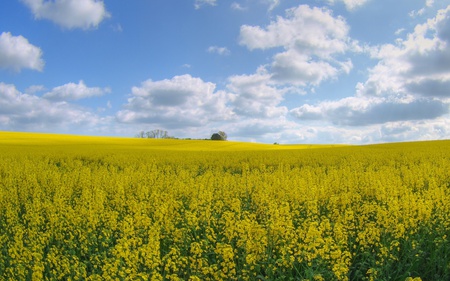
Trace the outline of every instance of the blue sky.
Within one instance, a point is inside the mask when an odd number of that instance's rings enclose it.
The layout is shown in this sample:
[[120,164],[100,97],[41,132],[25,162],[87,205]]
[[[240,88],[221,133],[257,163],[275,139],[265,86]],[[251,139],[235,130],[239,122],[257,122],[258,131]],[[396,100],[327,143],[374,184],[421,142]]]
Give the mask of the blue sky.
[[450,4],[443,0],[322,0],[302,1],[280,0],[140,0],[127,1],[69,0],[11,0],[0,3],[0,130],[115,136],[133,136],[140,131],[162,129],[179,138],[207,138],[219,130],[225,131],[231,140],[271,143],[346,143],[357,144],[450,138]]

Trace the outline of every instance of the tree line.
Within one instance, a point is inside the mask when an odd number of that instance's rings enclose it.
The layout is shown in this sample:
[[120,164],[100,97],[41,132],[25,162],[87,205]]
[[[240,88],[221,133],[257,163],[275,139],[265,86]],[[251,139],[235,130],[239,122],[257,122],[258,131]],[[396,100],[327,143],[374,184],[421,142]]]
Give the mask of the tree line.
[[148,138],[165,139],[171,139],[175,138],[173,136],[169,136],[168,132],[164,130],[156,129],[157,130],[147,131],[148,132],[143,131],[139,132],[136,136],[138,138]]
[[[141,131],[137,134],[134,136],[137,138],[144,138],[163,139],[179,139],[169,135],[168,131],[159,129],[154,129],[156,130],[148,131]],[[227,135],[224,131],[220,131],[216,133],[213,133],[209,139],[212,140],[223,140],[223,141],[227,140]],[[186,138],[189,139],[191,138]]]

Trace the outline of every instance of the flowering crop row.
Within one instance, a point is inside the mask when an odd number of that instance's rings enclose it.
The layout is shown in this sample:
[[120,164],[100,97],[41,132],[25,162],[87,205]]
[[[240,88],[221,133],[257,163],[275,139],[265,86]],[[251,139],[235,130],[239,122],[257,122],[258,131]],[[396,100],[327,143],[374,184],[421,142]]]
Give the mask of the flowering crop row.
[[[450,280],[450,141],[444,141],[306,149],[254,149],[248,145],[237,153],[233,149],[210,151],[133,146],[126,140],[83,142],[77,141],[53,142],[43,141],[0,142],[0,280],[422,280]],[[204,147],[215,145],[205,140]]]

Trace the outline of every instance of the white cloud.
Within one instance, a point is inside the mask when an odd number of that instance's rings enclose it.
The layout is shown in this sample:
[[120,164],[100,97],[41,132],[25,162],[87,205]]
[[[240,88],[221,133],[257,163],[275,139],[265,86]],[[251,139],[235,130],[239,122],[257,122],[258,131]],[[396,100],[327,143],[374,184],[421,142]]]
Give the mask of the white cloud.
[[311,7],[305,5],[286,10],[286,17],[278,17],[266,27],[242,25],[240,32],[240,44],[244,45],[251,50],[258,49],[262,50],[281,47],[285,50],[275,55],[271,66],[274,81],[285,85],[285,83],[304,86],[308,84],[319,85],[323,80],[332,79],[343,73],[348,73],[352,67],[352,62],[348,59],[343,61],[337,60],[334,56],[341,55],[357,46],[357,42],[350,39],[348,35],[349,28],[345,20],[341,16],[333,17],[332,12],[324,8]]
[[409,14],[409,16],[413,18],[418,16],[422,16],[425,13],[426,9],[433,7],[434,3],[434,0],[426,0],[425,5],[426,6],[422,8],[416,11],[416,10],[411,11]]
[[195,4],[194,5],[195,9],[199,9],[204,6],[207,5],[212,6],[216,6],[217,4],[217,0],[195,0]]
[[420,121],[410,121],[390,123],[385,124],[380,127],[379,134],[380,134],[379,139],[385,142],[399,141],[412,140],[429,140],[448,139],[450,135],[450,125],[448,121],[448,116],[440,118],[426,122]]
[[82,128],[87,131],[91,130],[94,131],[100,126],[108,122],[106,118],[102,118],[94,114],[89,111],[75,106],[65,102],[55,102],[33,95],[25,94],[18,91],[14,85],[4,83],[0,81],[0,130],[7,130],[42,131],[47,131],[66,130],[70,129],[72,132],[78,128]]
[[29,43],[27,39],[20,35],[18,36],[14,36],[9,32],[3,32],[0,36],[0,68],[11,69],[18,72],[23,68],[27,68],[35,70],[42,71],[44,67],[44,62],[42,58],[42,53],[41,49]]
[[356,9],[366,4],[369,0],[329,0],[327,1],[331,4],[333,4],[337,2],[343,2],[346,7],[347,10],[351,11]]
[[353,143],[357,144],[402,141],[411,141],[428,140],[447,139],[450,135],[450,125],[447,118],[443,117],[432,120],[422,121],[408,121],[388,122],[383,124],[360,127],[343,127],[325,126],[316,128],[317,132],[313,132],[309,137],[308,140],[313,140],[330,143]]
[[396,30],[394,34],[397,35],[398,35],[402,34],[405,30],[405,28],[400,28]]
[[[221,127],[228,133],[228,136],[234,140],[249,141],[255,141],[269,143],[277,142],[281,144],[298,143],[303,143],[307,144],[316,143],[323,143],[334,144],[341,143],[354,144],[377,143],[392,140],[400,141],[401,140],[430,139],[440,139],[445,138],[445,132],[450,133],[450,124],[446,124],[441,120],[434,120],[436,129],[432,129],[422,125],[418,122],[397,122],[378,125],[372,125],[361,127],[337,126],[320,122],[308,122],[301,124],[289,120],[283,117],[278,118],[274,118],[269,122],[263,119],[241,119],[233,124]],[[420,136],[407,131],[402,133],[392,130],[389,132],[386,127],[407,129],[407,124],[415,127],[414,132]],[[431,138],[433,131],[435,137]]]
[[326,61],[320,60],[315,60],[300,53],[289,49],[288,51],[275,55],[274,60],[271,66],[271,70],[273,73],[272,80],[282,83],[286,83],[304,86],[308,84],[315,85],[319,85],[322,81],[336,77],[341,72],[349,73],[352,67],[351,61],[344,62],[334,65]]
[[270,74],[259,73],[251,75],[238,75],[230,77],[227,89],[234,94],[233,101],[234,111],[240,116],[244,116],[254,118],[272,118],[286,115],[287,111],[287,107],[277,105],[282,101],[285,90],[276,88],[270,81]]
[[364,97],[349,97],[340,100],[331,102],[329,101],[323,102],[316,106],[306,105],[291,110],[292,115],[301,120],[320,120],[341,126],[363,126],[375,124],[381,124],[389,122],[433,119],[449,114],[450,104],[436,99],[417,98],[407,97],[396,98],[374,97],[370,98]]
[[[319,131],[325,132],[324,125],[331,125],[328,136],[336,136],[345,137],[357,143],[368,143],[388,141],[420,140],[450,138],[450,125],[448,121],[450,110],[450,52],[448,46],[450,42],[450,6],[445,9],[438,11],[437,15],[423,24],[417,25],[412,33],[407,34],[406,39],[398,39],[396,45],[390,44],[382,45],[375,51],[371,52],[373,58],[378,59],[379,63],[369,71],[369,76],[366,82],[357,84],[356,95],[335,101],[326,101],[320,102],[315,105],[306,104],[290,110],[290,114],[301,124],[317,124],[311,127],[313,132],[309,137],[314,139],[319,135]],[[322,134],[319,139],[327,139]]]
[[[281,0],[259,0],[260,4],[264,5],[268,5],[268,12],[272,12],[274,9],[280,5]],[[244,6],[241,4],[237,2],[233,2],[232,4],[231,2],[231,7],[233,10],[244,11],[249,9],[248,6]],[[246,1],[247,5],[249,1]]]
[[230,53],[229,49],[225,47],[211,46],[207,49],[208,54],[209,53],[215,53],[221,55],[229,55]]
[[196,127],[204,125],[210,122],[229,120],[234,118],[234,114],[227,105],[230,100],[230,95],[222,91],[215,92],[215,84],[187,75],[176,76],[171,79],[156,81],[148,80],[143,82],[141,86],[132,88],[132,96],[129,98],[124,110],[117,112],[117,121],[125,123],[155,124],[167,128],[179,128]]
[[234,2],[231,4],[231,8],[235,10],[242,11],[246,10],[247,8],[244,7],[240,4],[236,2]]
[[104,2],[100,0],[55,0],[51,1],[43,0],[20,0],[23,2],[30,8],[36,19],[48,19],[61,26],[69,29],[76,28],[80,28],[84,29],[95,28],[106,18],[110,17],[110,15],[105,8]]
[[335,18],[330,10],[324,8],[310,7],[306,5],[300,5],[299,7],[286,10],[286,17],[277,17],[277,20],[272,22],[265,28],[254,26],[242,25],[240,32],[240,44],[247,46],[250,50],[257,49],[267,49],[277,47],[283,47],[286,49],[294,49],[302,52],[307,55],[316,55],[322,57],[328,57],[333,54],[345,52],[348,48],[348,35],[349,27],[343,18],[339,16]]
[[422,8],[416,11],[417,10],[414,10],[409,13],[409,16],[413,18],[419,16],[423,15],[425,12],[425,8]]
[[79,81],[79,84],[72,83],[68,83],[64,85],[53,88],[50,92],[44,94],[43,97],[50,100],[61,101],[77,100],[92,97],[104,95],[106,93],[110,93],[111,91],[109,88],[87,87],[83,81]]
[[26,94],[31,94],[31,95],[36,93],[45,91],[46,90],[45,86],[41,85],[31,85],[33,86],[29,86],[25,91]]
[[348,10],[353,10],[358,8],[366,4],[369,0],[343,0],[343,1],[345,5]]
[[[322,119],[318,120],[317,115],[321,115],[320,108],[312,106],[320,111],[312,115],[310,119],[303,122],[291,123],[287,123],[287,128],[280,129],[280,142],[289,143],[336,143],[359,144],[377,143],[384,142],[447,139],[450,137],[450,122],[448,122],[449,115],[445,115],[431,120],[402,120],[386,122],[381,124],[367,124],[363,126],[348,126],[332,124],[329,122],[324,122]],[[309,112],[315,109],[308,109]]]
[[411,94],[428,97],[431,96],[450,97],[450,91],[445,91],[445,86],[449,84],[450,78],[450,5],[445,9],[439,10],[435,18],[429,19],[426,23],[417,25],[412,33],[407,34],[406,39],[397,39],[397,45],[387,44],[380,47],[378,51],[374,54],[374,58],[379,59],[379,63],[370,70],[370,75],[367,81],[358,85],[357,89],[358,95],[373,96],[382,96],[402,93],[403,94]]
[[[248,118],[240,119],[232,124],[227,125],[223,126],[223,130],[225,130],[229,137],[233,137],[233,140],[252,141],[252,142],[256,141],[261,142],[272,143],[280,141],[280,138],[287,142],[287,138],[283,138],[281,135],[286,131],[293,128],[298,128],[298,125],[292,122],[287,121],[284,117],[271,118],[270,122],[264,119]],[[298,142],[298,138],[296,141]]]
[[275,9],[280,3],[280,0],[269,0],[270,5],[269,7],[269,11],[271,11]]

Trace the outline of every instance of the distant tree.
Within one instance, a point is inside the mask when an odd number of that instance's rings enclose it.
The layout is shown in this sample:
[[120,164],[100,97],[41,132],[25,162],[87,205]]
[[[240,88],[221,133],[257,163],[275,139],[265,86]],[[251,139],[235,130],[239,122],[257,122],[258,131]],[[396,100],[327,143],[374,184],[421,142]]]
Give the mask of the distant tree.
[[134,136],[137,138],[145,138],[145,134],[147,134],[143,131],[140,132]]
[[221,131],[220,131],[217,133],[212,134],[211,139],[212,140],[223,140],[221,141],[227,140],[227,134],[225,132]]
[[148,131],[146,132],[142,131],[136,135],[136,137],[141,138],[159,138],[163,139],[172,138],[174,137],[169,136],[168,132],[164,130],[156,129],[157,130]]
[[227,134],[223,131],[219,131],[218,133],[222,138],[223,140],[227,140]]
[[223,140],[222,136],[217,133],[213,133],[215,134],[212,134],[211,139],[212,140]]

